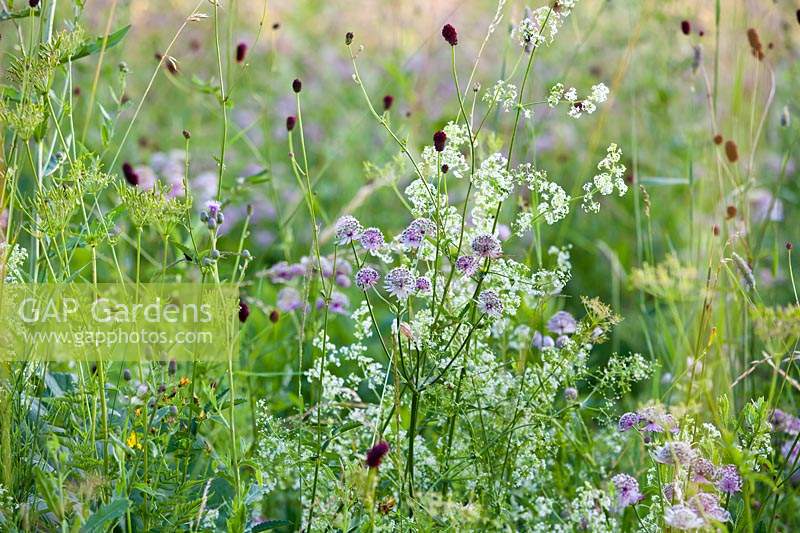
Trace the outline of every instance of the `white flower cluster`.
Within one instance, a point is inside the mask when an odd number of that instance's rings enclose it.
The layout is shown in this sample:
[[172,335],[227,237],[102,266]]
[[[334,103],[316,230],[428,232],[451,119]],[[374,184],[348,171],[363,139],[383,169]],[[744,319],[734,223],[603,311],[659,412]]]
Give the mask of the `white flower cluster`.
[[437,152],[432,144],[427,146],[423,149],[421,160],[421,170],[424,176],[431,180],[435,180],[443,164],[448,166],[448,174],[461,179],[469,170],[468,162],[460,149],[469,143],[469,138],[466,127],[450,121],[443,129],[447,137],[447,141],[442,152]]
[[556,83],[550,90],[548,97],[547,102],[550,107],[556,107],[562,100],[570,103],[569,116],[576,119],[581,117],[583,113],[592,114],[596,109],[596,105],[600,103],[605,102],[608,98],[610,91],[606,85],[601,83],[592,86],[590,94],[583,99],[579,99],[576,87],[566,89],[562,83]]
[[543,6],[532,11],[518,24],[514,31],[514,35],[518,41],[519,45],[529,50],[541,44],[551,44],[554,40],[562,26],[576,4],[577,0],[559,0],[557,8],[550,6]]
[[0,265],[0,270],[5,274],[5,283],[23,283],[25,279],[21,268],[27,259],[28,255],[27,250],[21,247],[16,243],[10,251],[8,243],[0,243],[0,261],[4,261],[5,265]]
[[477,231],[490,233],[494,222],[494,218],[499,203],[505,200],[513,190],[514,184],[514,178],[506,168],[508,162],[505,156],[499,153],[494,153],[483,161],[473,177],[474,197],[475,204],[471,212]]
[[[536,202],[535,208],[538,214],[544,218],[547,224],[552,224],[566,217],[569,212],[571,198],[561,186],[554,182],[548,180],[546,171],[534,168],[529,162],[518,167],[516,174],[518,182],[527,186],[535,195],[531,200]],[[515,230],[519,236],[529,229],[528,218],[519,216],[515,224]]]
[[517,97],[518,93],[515,85],[508,83],[503,80],[498,80],[491,89],[487,90],[484,94],[482,98],[483,101],[492,105],[497,105],[506,112],[510,111],[516,104]]
[[622,152],[614,142],[608,146],[606,156],[598,163],[597,169],[602,171],[583,185],[584,195],[582,206],[586,212],[599,212],[600,204],[594,200],[594,195],[597,191],[602,195],[606,196],[612,194],[616,189],[620,197],[624,195],[628,189],[623,177],[626,170],[626,166],[620,163]]

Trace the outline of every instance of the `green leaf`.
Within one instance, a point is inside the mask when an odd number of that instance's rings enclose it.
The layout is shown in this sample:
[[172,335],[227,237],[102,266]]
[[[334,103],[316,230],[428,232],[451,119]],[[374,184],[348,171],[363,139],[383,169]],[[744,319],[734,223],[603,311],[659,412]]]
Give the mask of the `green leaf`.
[[123,516],[127,510],[130,502],[127,498],[116,498],[107,504],[99,508],[96,512],[92,514],[81,529],[81,533],[88,533],[98,531],[104,531],[106,528],[105,524],[111,521],[116,520]]
[[267,520],[256,525],[252,527],[251,531],[255,533],[256,532],[265,531],[275,529],[281,527],[291,526],[291,522],[287,520],[277,519],[272,520]]
[[[63,57],[60,62],[64,63],[70,60],[74,61],[81,58],[97,53],[103,48],[106,38],[102,36],[85,42],[77,52],[72,57]],[[109,49],[120,43],[130,29],[130,24],[108,35],[104,48]]]

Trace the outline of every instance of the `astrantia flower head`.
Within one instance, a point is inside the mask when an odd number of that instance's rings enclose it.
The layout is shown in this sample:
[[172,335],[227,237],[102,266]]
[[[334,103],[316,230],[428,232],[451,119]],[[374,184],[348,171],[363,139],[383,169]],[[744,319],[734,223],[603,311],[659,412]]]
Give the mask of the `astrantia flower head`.
[[447,136],[444,131],[440,130],[434,133],[433,138],[434,143],[434,147],[437,152],[441,152],[444,151],[445,145],[447,138]]
[[742,487],[742,480],[737,468],[735,465],[729,464],[720,468],[717,473],[717,488],[722,492],[728,494],[732,494],[740,491]]
[[337,243],[340,245],[345,245],[361,237],[362,227],[358,220],[348,214],[338,219],[335,227]]
[[452,46],[456,46],[458,43],[457,32],[455,28],[450,24],[445,24],[442,29],[442,35],[446,42]]
[[564,390],[564,396],[565,400],[570,401],[574,401],[577,399],[578,395],[578,390],[573,387],[569,387]]
[[471,244],[472,249],[479,257],[488,258],[499,258],[502,254],[502,249],[500,243],[497,238],[490,234],[481,234],[474,238]]
[[628,431],[634,427],[641,420],[638,414],[634,412],[627,412],[620,417],[618,424],[618,430],[622,432]]
[[458,258],[455,265],[458,272],[465,276],[470,277],[474,275],[477,271],[479,267],[479,259],[475,256],[470,255],[466,255]]
[[415,287],[417,292],[425,294],[430,292],[432,288],[431,281],[426,277],[418,277],[416,281]]
[[560,335],[570,334],[575,333],[577,326],[577,322],[571,314],[565,311],[559,311],[550,318],[547,324],[549,330]]
[[618,504],[621,509],[637,503],[645,497],[640,491],[638,481],[630,475],[621,473],[614,476],[611,480],[616,492]]
[[369,251],[377,251],[385,244],[384,236],[380,229],[373,227],[364,230],[361,235],[360,240],[362,246]]
[[366,290],[375,286],[379,279],[379,274],[373,267],[365,266],[356,273],[355,280],[356,286],[363,290]]
[[410,270],[404,267],[397,267],[388,272],[385,278],[385,288],[387,292],[400,300],[406,300],[416,286],[416,279],[413,275]]
[[390,450],[389,444],[385,441],[380,441],[368,450],[366,454],[366,465],[370,468],[378,468],[380,465],[383,459]]
[[420,247],[424,239],[424,234],[415,228],[410,226],[401,233],[399,237],[399,241],[406,249],[415,249]]
[[654,459],[658,462],[664,464],[676,464],[687,465],[691,463],[695,456],[695,453],[690,444],[683,441],[672,441],[666,443],[655,452]]
[[728,522],[731,518],[730,513],[721,506],[719,499],[715,494],[700,492],[692,497],[688,503],[701,517],[708,518],[715,521],[722,522]]
[[698,455],[692,462],[691,466],[692,476],[692,481],[696,483],[708,483],[712,481],[716,474],[716,468],[712,462]]
[[285,287],[278,292],[276,305],[282,312],[290,312],[302,307],[303,305],[299,292],[295,289],[290,287]]
[[685,530],[701,528],[705,525],[705,520],[691,508],[683,504],[679,504],[665,509],[664,519],[665,523],[670,526],[680,530]]
[[502,315],[503,309],[503,304],[496,292],[491,290],[481,291],[478,297],[478,302],[477,306],[479,311],[492,318],[498,318]]
[[540,331],[535,331],[532,338],[532,343],[531,343],[533,347],[540,350],[554,347],[555,345],[554,340],[549,336],[543,335]]

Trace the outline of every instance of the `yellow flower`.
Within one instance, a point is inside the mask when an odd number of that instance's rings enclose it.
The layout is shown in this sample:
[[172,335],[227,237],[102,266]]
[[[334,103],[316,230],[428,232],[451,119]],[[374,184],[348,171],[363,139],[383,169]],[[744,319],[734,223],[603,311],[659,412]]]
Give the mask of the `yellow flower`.
[[186,377],[184,376],[180,378],[179,382],[179,386],[181,386],[182,387],[187,385],[192,382]]
[[129,435],[126,441],[127,445],[131,448],[142,449],[142,447],[140,443],[139,442],[137,435],[135,431],[132,431]]

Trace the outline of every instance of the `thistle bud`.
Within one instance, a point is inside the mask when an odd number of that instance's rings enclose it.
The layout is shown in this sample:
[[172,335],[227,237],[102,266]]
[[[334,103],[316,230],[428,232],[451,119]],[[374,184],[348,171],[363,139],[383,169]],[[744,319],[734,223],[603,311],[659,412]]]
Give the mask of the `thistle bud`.
[[301,91],[302,87],[302,82],[298,79],[294,79],[292,83],[292,88],[295,93],[299,93]]
[[453,26],[449,24],[445,24],[442,29],[441,35],[450,46],[455,46],[458,44],[457,31]]
[[435,132],[433,136],[434,146],[436,151],[441,152],[444,150],[445,145],[447,137],[444,131],[438,130],[440,131]]

